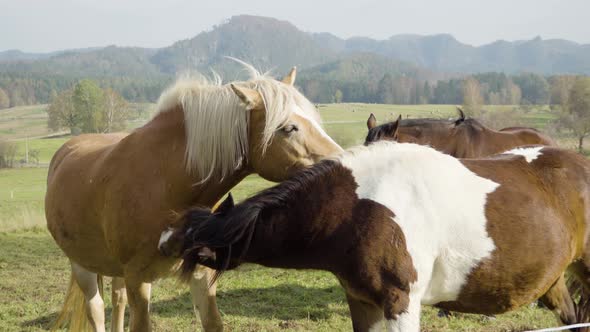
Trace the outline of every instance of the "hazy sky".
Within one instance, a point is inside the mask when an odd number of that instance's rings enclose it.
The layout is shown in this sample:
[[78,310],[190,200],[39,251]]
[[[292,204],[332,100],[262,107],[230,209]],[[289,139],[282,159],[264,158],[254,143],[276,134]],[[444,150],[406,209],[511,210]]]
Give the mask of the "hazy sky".
[[313,32],[331,32],[341,37],[364,36],[383,39],[395,34],[408,33],[427,34],[450,33],[462,42],[479,45],[502,39],[508,40],[529,39],[539,35],[543,38],[563,38],[582,43],[590,43],[590,0],[388,0],[290,0],[243,0],[237,1],[215,0],[163,0],[159,1],[143,0],[0,0],[0,50],[19,49],[29,52],[43,52],[62,49],[112,45],[125,46],[160,47],[167,46],[178,40],[192,37],[234,15],[245,14],[268,16],[290,21],[302,30]]

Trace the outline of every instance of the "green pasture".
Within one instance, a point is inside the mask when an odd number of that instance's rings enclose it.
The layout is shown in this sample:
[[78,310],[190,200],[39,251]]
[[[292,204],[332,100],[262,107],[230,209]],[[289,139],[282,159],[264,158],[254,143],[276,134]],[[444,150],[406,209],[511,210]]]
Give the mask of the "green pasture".
[[[17,146],[17,155],[19,160],[25,158],[25,153],[28,145],[29,152],[38,151],[39,155],[39,160],[38,160],[40,164],[48,164],[56,151],[71,137],[67,136],[66,137],[48,138],[24,139],[18,140],[14,142]],[[34,161],[29,157],[29,163],[33,164]]]
[[21,106],[0,110],[0,140],[7,139],[14,139],[28,137],[38,137],[48,135],[50,132],[47,126],[47,115],[46,111],[47,105],[34,105],[30,106]]
[[[0,170],[0,331],[46,331],[62,304],[69,276],[69,268],[66,259],[45,229],[43,200],[46,188],[47,167]],[[218,287],[219,304],[227,331],[351,331],[351,325],[343,292],[333,276],[325,272],[271,269],[248,265],[237,270],[223,274]],[[361,104],[332,104],[319,106],[327,133],[345,148],[362,143],[366,134],[366,121],[370,113],[374,113],[380,123],[395,119],[400,113],[405,117],[456,117],[455,105],[383,105]],[[484,316],[459,314],[449,319],[436,318],[436,310],[425,307],[422,322],[422,331],[518,331],[557,325],[550,311],[531,306],[491,319]],[[198,322],[193,315],[187,287],[172,279],[158,281],[153,290],[152,322],[156,331],[194,331]],[[3,129],[11,132],[10,137],[17,139],[19,157],[24,156],[25,144],[39,151],[41,166],[46,165],[53,154],[68,138],[36,138],[25,141],[17,129],[2,127],[5,123],[22,123],[22,128],[27,128],[26,136],[33,137],[33,132],[44,133],[36,117],[43,112],[41,105],[27,108],[9,109],[8,116],[0,110],[0,140],[5,136]],[[254,175],[248,177],[231,191],[237,199],[241,200],[273,184]],[[538,109],[523,113],[520,119],[524,125],[542,128],[555,116],[546,109]],[[110,293],[107,282],[105,301],[107,305],[107,318],[110,313]],[[512,106],[491,107],[497,113],[512,111]],[[147,114],[143,120],[135,121],[128,126],[133,129],[147,121]],[[13,119],[15,114],[22,117],[18,121]],[[29,125],[36,129],[28,132]]]
[[[225,273],[218,282],[218,302],[227,331],[351,331],[351,325],[343,292],[333,276],[325,272],[270,269],[247,264],[235,271]],[[69,276],[69,266],[66,259],[45,230],[41,229],[0,233],[0,331],[46,331],[61,307]],[[484,316],[459,314],[449,319],[436,318],[436,310],[424,306],[422,321],[422,331],[428,332],[475,331],[491,332],[504,331],[518,331],[556,325],[553,316],[549,311],[531,307],[526,307],[508,314],[500,315],[493,320]],[[153,287],[152,306],[152,321],[155,331],[195,331],[197,322],[193,315],[188,287],[171,278],[157,282]],[[107,309],[107,318],[110,322],[110,299],[109,282],[105,288],[105,301]]]

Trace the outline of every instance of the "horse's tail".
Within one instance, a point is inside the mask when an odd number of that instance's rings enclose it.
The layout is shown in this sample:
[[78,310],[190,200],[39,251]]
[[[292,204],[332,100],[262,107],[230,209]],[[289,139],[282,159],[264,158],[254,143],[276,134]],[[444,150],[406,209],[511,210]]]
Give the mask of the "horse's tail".
[[[53,324],[51,331],[52,331],[69,326],[69,331],[91,331],[92,329],[88,319],[86,301],[82,290],[72,275],[71,275],[66,297],[61,311]],[[103,277],[98,274],[97,279],[99,291],[102,297],[103,291]]]

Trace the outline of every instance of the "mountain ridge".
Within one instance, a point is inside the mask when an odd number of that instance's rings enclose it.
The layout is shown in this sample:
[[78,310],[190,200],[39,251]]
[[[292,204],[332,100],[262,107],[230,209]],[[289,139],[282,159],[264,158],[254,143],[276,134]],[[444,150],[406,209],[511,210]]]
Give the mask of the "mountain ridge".
[[498,40],[479,46],[475,46],[460,42],[452,35],[443,33],[431,35],[409,34],[395,34],[386,39],[375,39],[361,36],[341,38],[329,32],[306,33],[290,22],[267,17],[248,15],[237,15],[209,30],[201,32],[191,38],[180,40],[167,47],[157,48],[107,46],[94,48],[66,50],[47,53],[27,53],[17,50],[0,51],[0,64],[19,62],[26,63],[48,61],[73,53],[80,54],[98,52],[114,47],[121,53],[128,50],[136,55],[140,52],[146,53],[146,60],[157,67],[161,73],[172,74],[188,69],[221,68],[222,73],[224,65],[218,65],[224,55],[243,59],[265,69],[273,67],[282,70],[293,65],[308,68],[332,61],[352,53],[373,53],[396,60],[412,63],[430,70],[470,74],[479,72],[498,71],[513,73],[528,71],[546,75],[576,73],[590,74],[590,44],[582,44],[564,39],[543,39],[538,36],[532,39],[512,41]]

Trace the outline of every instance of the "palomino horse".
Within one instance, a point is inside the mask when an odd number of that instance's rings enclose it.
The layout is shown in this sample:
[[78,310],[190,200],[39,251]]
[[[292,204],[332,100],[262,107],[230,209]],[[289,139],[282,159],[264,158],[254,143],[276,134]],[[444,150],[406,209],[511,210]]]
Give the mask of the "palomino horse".
[[204,209],[192,208],[180,217],[180,227],[162,235],[182,245],[171,245],[167,254],[184,258],[182,271],[190,275],[196,265],[205,265],[222,271],[249,262],[271,267],[325,270],[334,273],[345,290],[355,332],[382,327],[384,318],[389,331],[419,331],[421,304],[457,311],[484,314],[502,313],[530,303],[539,297],[565,324],[578,321],[577,313],[588,313],[588,308],[575,305],[566,287],[564,273],[568,267],[588,287],[590,279],[590,162],[574,152],[543,146],[516,149],[512,152],[483,159],[458,159],[425,146],[409,143],[380,142],[367,146],[358,147],[333,160],[325,160],[235,206],[226,201],[214,215]]
[[[46,208],[47,225],[56,242],[71,261],[72,277],[64,312],[77,312],[71,306],[76,294],[84,293],[79,306],[87,309],[89,322],[95,331],[105,331],[104,306],[97,279],[102,275],[115,277],[113,283],[113,308],[112,331],[123,331],[123,319],[127,297],[131,311],[130,331],[151,331],[149,316],[150,282],[171,273],[180,261],[162,256],[158,251],[158,240],[173,211],[181,211],[194,204],[210,207],[248,174],[257,173],[271,181],[283,180],[297,169],[311,165],[323,157],[343,150],[321,129],[318,112],[311,103],[292,86],[295,76],[295,69],[281,82],[258,74],[251,66],[244,64],[253,74],[252,80],[225,85],[193,81],[178,82],[160,97],[157,114],[149,123],[127,135],[83,135],[72,139],[63,145],[54,156],[49,169]],[[208,288],[213,272],[206,270],[198,273],[191,285],[194,306],[199,311],[204,330],[219,331],[223,328],[215,300],[215,287]]]
[[558,145],[551,138],[533,128],[519,127],[504,128],[499,131],[486,127],[475,119],[466,118],[462,110],[458,108],[460,116],[455,120],[429,119],[407,119],[401,120],[400,116],[396,121],[377,126],[376,118],[372,113],[367,122],[368,131],[365,144],[383,139],[401,142],[428,145],[440,151],[459,158],[474,158],[488,156],[506,151],[518,146],[529,145],[541,145],[554,146]]

